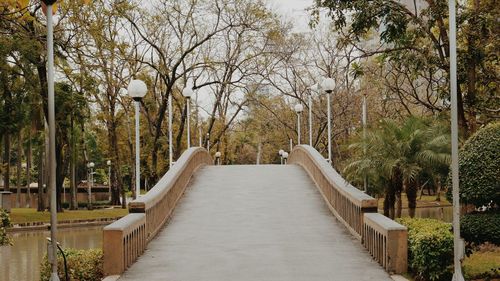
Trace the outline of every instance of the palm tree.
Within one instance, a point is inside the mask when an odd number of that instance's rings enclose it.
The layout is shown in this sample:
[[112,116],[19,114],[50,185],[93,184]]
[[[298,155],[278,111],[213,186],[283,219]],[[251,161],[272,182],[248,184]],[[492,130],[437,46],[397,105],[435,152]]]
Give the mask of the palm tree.
[[[366,174],[372,184],[384,191],[384,215],[391,218],[400,217],[402,206],[401,193],[405,189],[408,199],[409,214],[413,217],[415,213],[418,186],[424,175],[434,175],[438,174],[443,165],[447,165],[449,161],[449,152],[446,132],[436,119],[429,120],[415,117],[409,117],[401,123],[390,119],[381,120],[377,127],[367,133],[366,139],[360,138],[348,147],[354,150],[353,157],[344,170],[348,179],[359,180]],[[397,210],[394,209],[397,202]]]

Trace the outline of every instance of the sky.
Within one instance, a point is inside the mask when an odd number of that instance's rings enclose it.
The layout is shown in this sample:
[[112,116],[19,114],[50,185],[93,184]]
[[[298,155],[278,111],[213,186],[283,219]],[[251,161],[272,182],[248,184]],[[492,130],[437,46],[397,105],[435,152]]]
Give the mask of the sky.
[[285,19],[294,21],[295,28],[297,32],[301,32],[308,31],[309,13],[305,10],[313,4],[314,0],[268,0],[271,9],[275,10]]

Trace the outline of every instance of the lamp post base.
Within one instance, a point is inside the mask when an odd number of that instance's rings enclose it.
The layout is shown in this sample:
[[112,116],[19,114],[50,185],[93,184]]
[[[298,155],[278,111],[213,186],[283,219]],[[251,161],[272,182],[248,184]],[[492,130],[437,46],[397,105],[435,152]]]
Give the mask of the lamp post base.
[[457,270],[459,271],[455,271],[455,273],[453,275],[452,281],[465,281],[465,280],[462,274],[461,269]]
[[57,273],[51,273],[50,281],[60,281],[59,277],[58,277]]

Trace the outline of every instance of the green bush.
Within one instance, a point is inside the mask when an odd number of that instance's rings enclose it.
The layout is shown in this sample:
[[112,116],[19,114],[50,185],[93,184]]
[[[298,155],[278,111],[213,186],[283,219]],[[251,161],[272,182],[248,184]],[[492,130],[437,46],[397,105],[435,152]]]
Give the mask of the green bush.
[[453,236],[451,230],[451,225],[435,219],[407,218],[402,218],[397,221],[408,228],[408,261],[410,269],[414,274],[417,280],[451,280],[451,272],[450,267],[453,262]]
[[[102,280],[104,276],[103,269],[103,253],[101,249],[90,249],[86,250],[70,249],[64,249],[66,257],[69,276],[71,281],[98,281]],[[51,266],[46,255],[42,262],[40,271],[41,281],[50,281]],[[60,280],[65,280],[65,275],[63,257],[58,250],[58,273]]]
[[[500,205],[500,122],[490,124],[479,130],[465,142],[459,153],[460,192],[460,200],[464,203],[469,203],[478,207],[489,204],[492,200],[495,204]],[[447,185],[448,189],[447,197],[451,202],[451,181],[449,177]]]
[[461,222],[461,235],[467,242],[472,243],[478,245],[483,243],[488,242],[492,243],[496,245],[500,245],[500,213],[476,213],[472,214],[468,214],[462,217]]
[[10,245],[13,243],[12,242],[6,231],[6,228],[11,226],[10,217],[9,215],[4,209],[0,209],[0,246],[6,245]]

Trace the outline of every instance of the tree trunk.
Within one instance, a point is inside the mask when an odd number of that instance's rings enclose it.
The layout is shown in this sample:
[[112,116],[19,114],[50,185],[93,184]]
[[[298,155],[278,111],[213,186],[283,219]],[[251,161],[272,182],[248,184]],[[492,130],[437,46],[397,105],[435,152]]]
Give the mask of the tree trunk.
[[11,149],[10,135],[7,131],[4,135],[4,152],[3,165],[4,191],[10,191],[10,147]]
[[27,157],[26,162],[26,169],[27,189],[27,207],[30,208],[31,206],[31,192],[30,188],[31,180],[31,176],[32,156],[32,138],[31,131],[32,127],[31,124],[28,130],[28,146],[26,156]]
[[[112,174],[110,178],[112,179],[111,184],[111,205],[120,205],[120,194],[124,195],[124,191],[122,179],[119,162],[120,158],[118,142],[118,138],[116,128],[117,126],[116,121],[113,116],[109,123],[108,134],[108,140],[113,153],[112,160]],[[125,200],[124,196],[121,200]]]
[[394,219],[395,211],[394,213],[395,197],[395,190],[391,180],[388,182],[388,186],[385,192],[384,205],[384,215],[392,219]]
[[63,212],[62,203],[62,193],[64,186],[63,186],[65,175],[67,160],[65,164],[63,160],[64,153],[63,155],[63,147],[64,145],[61,140],[56,140],[56,192],[56,196],[57,212]]
[[74,117],[72,112],[70,119],[71,117],[70,124],[71,143],[70,158],[70,202],[69,206],[70,210],[78,210],[77,194],[76,171],[76,137],[74,131]]
[[37,211],[41,212],[45,210],[45,201],[44,190],[45,176],[44,178],[45,173],[44,162],[45,157],[44,153],[45,143],[44,141],[41,148],[40,146],[38,157],[38,184],[37,182],[38,188],[38,202]]
[[22,138],[21,131],[19,131],[17,135],[17,180],[16,186],[17,184],[16,201],[16,207],[19,208],[21,207],[21,187],[22,189],[21,181],[22,161]]
[[417,189],[418,184],[415,182],[411,182],[406,184],[407,188],[406,191],[408,201],[409,215],[412,219],[415,215],[416,206],[417,194]]
[[400,218],[402,214],[402,197],[401,192],[399,189],[396,193],[396,205],[397,205],[395,217],[398,218]]

